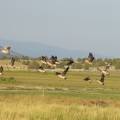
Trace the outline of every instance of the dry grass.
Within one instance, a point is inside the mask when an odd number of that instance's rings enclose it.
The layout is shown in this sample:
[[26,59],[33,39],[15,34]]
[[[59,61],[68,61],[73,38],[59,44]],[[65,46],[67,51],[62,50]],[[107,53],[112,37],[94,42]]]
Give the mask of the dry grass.
[[[45,74],[37,72],[23,71],[11,71],[4,72],[3,78],[0,82],[0,120],[120,120],[120,101],[119,103],[120,97],[120,82],[119,80],[120,76],[119,72],[112,73],[110,77],[106,78],[105,85],[106,86],[102,86],[98,84],[97,85],[96,79],[98,79],[99,75],[98,73],[90,73],[91,76],[94,81],[90,84],[86,82],[83,81],[83,79],[86,75],[86,73],[82,72],[69,72],[68,75],[68,80],[62,80],[58,78],[53,74],[55,73],[45,73]],[[8,79],[14,76],[14,82],[10,80]],[[45,88],[45,94],[43,97],[43,92],[42,87]]]
[[8,96],[4,96],[0,97],[0,120],[120,120],[120,109],[117,107],[111,105],[111,106],[104,107],[99,105],[93,105],[91,106],[79,104],[73,104],[69,105],[54,103],[48,103],[44,101],[47,98],[35,96],[13,95]]

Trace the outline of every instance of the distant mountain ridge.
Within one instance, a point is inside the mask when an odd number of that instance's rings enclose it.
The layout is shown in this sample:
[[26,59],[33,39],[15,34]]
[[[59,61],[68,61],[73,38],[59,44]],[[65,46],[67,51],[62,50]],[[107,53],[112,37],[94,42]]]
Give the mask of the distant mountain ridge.
[[13,49],[14,49],[20,53],[24,54],[29,56],[36,57],[44,55],[49,56],[53,55],[57,55],[59,57],[74,57],[72,58],[83,57],[85,56],[89,53],[87,52],[86,52],[78,50],[70,50],[63,48],[52,46],[51,46],[37,42],[13,42],[12,45],[13,45]]
[[[12,50],[17,53],[21,53],[19,54],[32,57],[38,57],[43,55],[48,56],[55,55],[59,57],[60,58],[67,57],[78,58],[82,58],[88,56],[89,51],[85,52],[87,51],[77,50],[72,50],[58,47],[54,46],[47,45],[39,42],[32,42],[24,41],[26,42],[22,41],[9,41],[9,43],[12,47]],[[1,41],[0,43],[1,45]]]

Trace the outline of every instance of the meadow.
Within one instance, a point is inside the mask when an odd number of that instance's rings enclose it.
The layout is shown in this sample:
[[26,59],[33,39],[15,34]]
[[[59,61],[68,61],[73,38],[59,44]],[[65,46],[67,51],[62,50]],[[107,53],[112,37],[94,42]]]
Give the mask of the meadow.
[[[0,120],[120,120],[120,83],[120,72],[111,72],[110,76],[107,77],[105,81],[105,85],[103,86],[97,83],[97,80],[100,79],[100,72],[72,72],[70,71],[67,75],[68,79],[66,81],[56,77],[54,72],[50,72],[42,73],[35,71],[5,71],[4,75],[0,77]],[[90,75],[92,79],[91,83],[82,80],[86,76]]]

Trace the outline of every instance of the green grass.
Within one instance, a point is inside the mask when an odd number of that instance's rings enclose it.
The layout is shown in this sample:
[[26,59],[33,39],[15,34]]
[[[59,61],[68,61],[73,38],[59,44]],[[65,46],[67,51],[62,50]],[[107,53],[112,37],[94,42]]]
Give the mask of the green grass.
[[[38,94],[43,94],[43,88],[44,90],[44,94],[47,95],[54,96],[77,97],[85,99],[120,99],[120,76],[119,72],[112,72],[110,76],[106,78],[104,86],[98,84],[97,81],[100,77],[100,74],[95,72],[91,72],[87,73],[83,72],[69,72],[67,76],[68,78],[67,80],[63,80],[56,77],[54,73],[43,73],[27,71],[7,71],[0,80],[0,89],[1,89],[0,93],[12,93],[17,94],[18,92],[20,93],[27,94],[27,92],[31,94],[34,93]],[[88,75],[90,75],[93,81],[91,83],[84,81],[83,80],[84,77]],[[18,91],[13,91],[16,90]]]
[[[54,73],[43,73],[28,71],[6,71],[3,76],[0,77],[0,120],[120,120],[120,108],[119,110],[120,104],[120,76],[119,72],[112,72],[110,76],[106,78],[104,86],[100,85],[96,82],[100,77],[99,73],[95,72],[85,73],[87,72],[69,72],[67,76],[68,78],[67,80],[63,80],[56,77]],[[90,75],[93,81],[91,84],[88,82],[82,81],[85,76]]]

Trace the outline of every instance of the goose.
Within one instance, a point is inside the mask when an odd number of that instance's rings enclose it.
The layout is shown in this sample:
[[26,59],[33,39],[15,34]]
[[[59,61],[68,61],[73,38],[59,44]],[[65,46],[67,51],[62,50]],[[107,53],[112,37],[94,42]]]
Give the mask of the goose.
[[47,60],[49,59],[45,56],[41,56],[41,63],[46,64],[47,64]]
[[91,52],[90,52],[87,59],[85,60],[85,64],[86,63],[91,65],[93,62],[95,58]]
[[98,70],[99,71],[105,75],[106,77],[106,75],[110,75],[109,68],[110,70],[111,64],[112,63],[105,63],[105,68],[104,69],[98,68],[100,67],[97,68]]
[[57,63],[58,65],[59,63],[57,59],[57,56],[51,56],[49,60],[47,61],[47,65],[49,65],[51,67],[56,67]]
[[6,47],[0,48],[0,51],[5,54],[10,54],[11,47],[10,46]]
[[44,72],[42,73],[46,72],[44,68],[42,67],[44,66],[39,66],[38,71],[40,72]]
[[113,63],[105,63],[106,65],[104,71],[106,71],[109,76],[110,74],[109,70],[112,64]]
[[66,76],[67,73],[69,69],[69,65],[68,68],[67,66],[63,72],[56,72],[56,74],[59,78],[66,79],[67,79]]
[[14,66],[15,62],[15,58],[13,56],[11,59],[11,66]]
[[90,81],[91,80],[89,76],[87,77],[86,77],[82,80],[86,81]]
[[67,63],[66,65],[69,66],[73,64],[74,62],[72,58],[70,58]]
[[0,75],[2,75],[4,70],[3,66],[0,66]]
[[104,73],[101,73],[101,77],[99,81],[98,79],[98,83],[102,85],[104,85],[104,81],[106,76]]
[[108,72],[110,71],[108,71],[111,65],[112,64],[106,64],[105,69],[96,68],[99,69],[97,70],[101,72],[101,77],[99,81],[98,79],[98,83],[102,85],[104,85],[104,81],[106,76],[111,74]]

